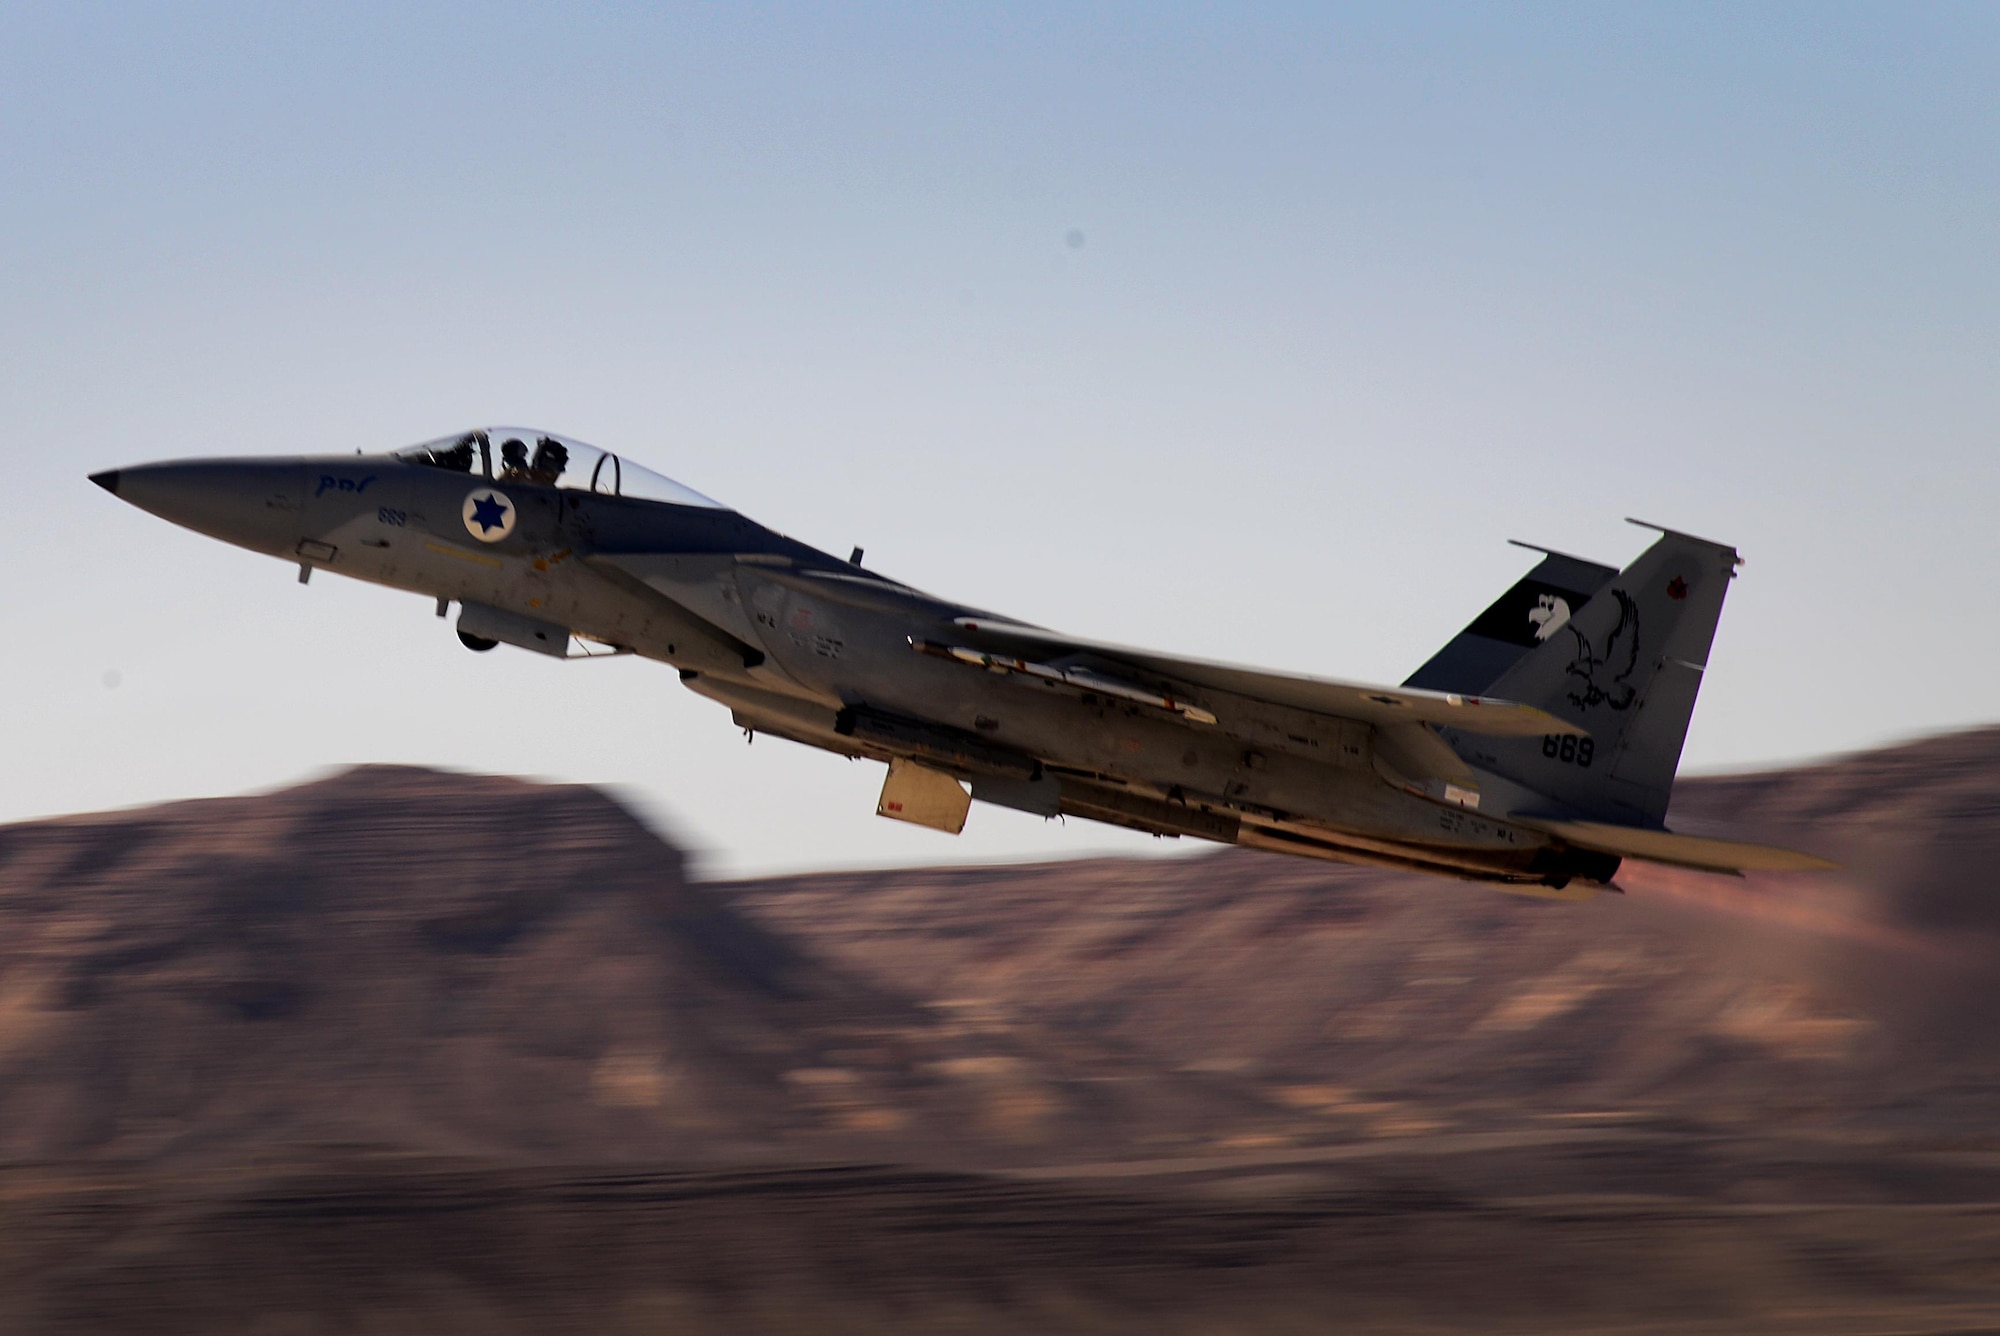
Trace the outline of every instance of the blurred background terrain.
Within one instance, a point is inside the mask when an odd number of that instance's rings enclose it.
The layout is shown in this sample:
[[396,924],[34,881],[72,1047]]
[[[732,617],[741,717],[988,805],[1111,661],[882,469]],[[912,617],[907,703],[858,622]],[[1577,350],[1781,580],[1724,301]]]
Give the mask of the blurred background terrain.
[[1181,857],[846,873],[728,882],[690,880],[681,854],[599,789],[373,766],[279,792],[0,827],[0,1328],[10,1331],[1464,1331],[1968,1331],[2000,1328],[2000,903],[2000,731],[1986,729],[1785,771],[1683,781],[1676,826],[1792,843],[1841,861],[1837,875],[1730,879],[1628,864],[1624,894],[1564,905],[1438,880],[1225,850]]

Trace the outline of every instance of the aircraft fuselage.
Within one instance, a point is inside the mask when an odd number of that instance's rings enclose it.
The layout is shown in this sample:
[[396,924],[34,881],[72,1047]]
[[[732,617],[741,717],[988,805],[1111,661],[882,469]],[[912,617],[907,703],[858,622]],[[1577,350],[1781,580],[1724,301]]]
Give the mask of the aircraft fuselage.
[[780,534],[722,506],[654,501],[506,475],[491,478],[387,455],[172,462],[97,475],[97,480],[131,503],[226,541],[299,564],[302,579],[318,569],[417,593],[461,605],[460,636],[477,649],[501,640],[561,656],[572,636],[673,665],[687,687],[728,707],[740,726],[846,755],[913,764],[966,783],[972,798],[1046,815],[1070,814],[1169,836],[1183,835],[1355,862],[1412,867],[1552,892],[1572,881],[1607,883],[1618,861],[1468,806],[1423,765],[1444,746],[1423,726],[1389,729],[1226,691],[1094,673],[1085,659],[1033,662],[1008,653],[983,659],[978,623],[992,614],[935,598]]

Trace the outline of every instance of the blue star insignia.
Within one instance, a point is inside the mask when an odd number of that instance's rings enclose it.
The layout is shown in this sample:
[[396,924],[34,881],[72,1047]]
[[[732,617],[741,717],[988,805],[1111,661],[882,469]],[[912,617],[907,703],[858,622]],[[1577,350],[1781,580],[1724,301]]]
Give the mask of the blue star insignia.
[[473,506],[472,521],[480,526],[483,533],[503,526],[506,513],[506,507],[499,497],[490,494],[474,499]]

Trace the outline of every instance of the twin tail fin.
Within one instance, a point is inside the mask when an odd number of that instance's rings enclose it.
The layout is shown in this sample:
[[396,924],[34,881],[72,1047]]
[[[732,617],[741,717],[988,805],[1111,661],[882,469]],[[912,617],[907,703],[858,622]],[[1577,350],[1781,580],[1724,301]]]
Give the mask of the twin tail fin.
[[1549,813],[1587,821],[1660,829],[1727,589],[1741,560],[1733,547],[1665,529],[1656,542],[1544,635],[1548,619],[1536,625],[1537,645],[1524,651],[1489,687],[1486,694],[1534,706],[1588,731],[1589,738],[1488,739],[1459,734],[1450,739],[1464,758],[1553,800]]
[[1494,683],[1523,657],[1552,636],[1618,573],[1616,569],[1564,554],[1545,551],[1540,562],[1402,684],[1407,687],[1469,695],[1492,695]]

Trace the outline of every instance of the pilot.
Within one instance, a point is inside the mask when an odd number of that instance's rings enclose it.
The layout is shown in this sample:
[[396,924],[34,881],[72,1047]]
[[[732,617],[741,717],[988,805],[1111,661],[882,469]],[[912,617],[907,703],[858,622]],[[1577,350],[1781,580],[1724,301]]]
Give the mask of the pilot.
[[517,438],[509,438],[502,443],[501,450],[502,467],[500,480],[504,482],[518,482],[527,480],[529,475],[527,449],[526,444]]
[[564,472],[568,462],[568,450],[563,444],[550,437],[544,436],[539,439],[529,471],[529,480],[542,485],[554,485]]

